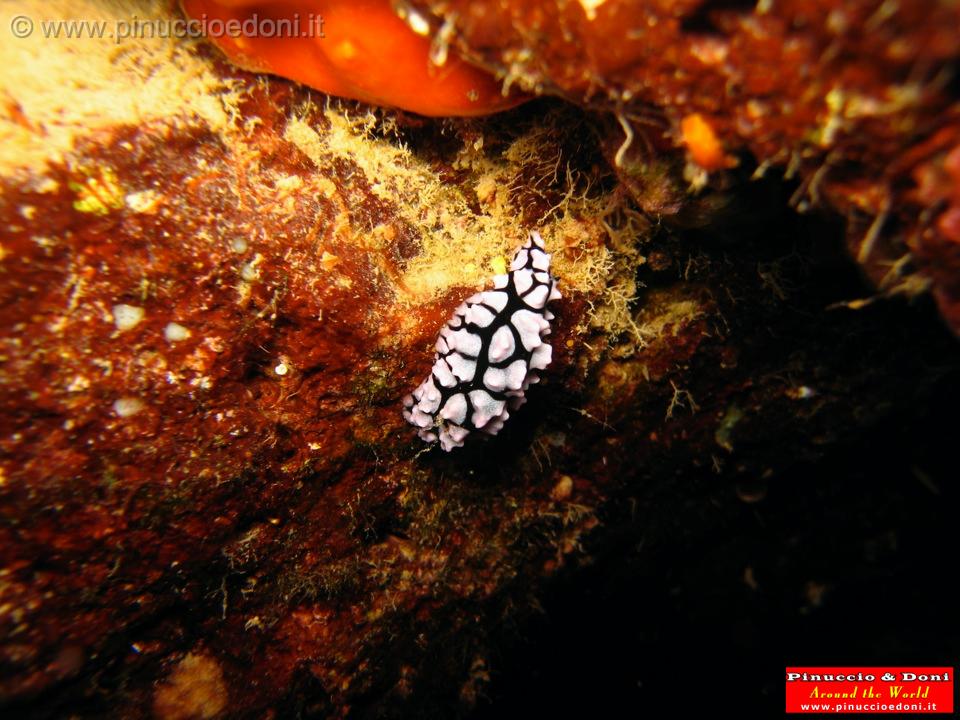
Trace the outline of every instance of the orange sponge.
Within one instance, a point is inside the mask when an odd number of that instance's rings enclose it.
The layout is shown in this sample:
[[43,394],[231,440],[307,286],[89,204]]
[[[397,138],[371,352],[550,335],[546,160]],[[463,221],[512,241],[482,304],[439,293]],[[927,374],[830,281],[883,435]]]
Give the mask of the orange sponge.
[[504,97],[494,76],[450,53],[439,64],[430,60],[431,32],[425,17],[409,14],[406,21],[400,18],[389,0],[331,0],[260,2],[249,0],[181,0],[185,13],[205,26],[208,38],[220,47],[232,61],[246,69],[269,72],[301,82],[329,94],[395,107],[430,116],[468,116],[488,114],[514,106],[526,99],[516,93]]

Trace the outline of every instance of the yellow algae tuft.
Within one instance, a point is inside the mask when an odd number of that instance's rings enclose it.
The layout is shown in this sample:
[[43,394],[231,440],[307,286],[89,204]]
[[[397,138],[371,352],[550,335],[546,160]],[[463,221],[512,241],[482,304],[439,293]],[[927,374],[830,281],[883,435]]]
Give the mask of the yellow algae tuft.
[[[300,118],[292,118],[285,132],[285,138],[296,145],[319,166],[328,165],[331,158],[344,157],[360,168],[373,194],[397,206],[403,219],[420,232],[422,252],[409,263],[398,287],[398,301],[406,305],[422,304],[457,286],[477,286],[483,283],[496,258],[506,256],[524,236],[524,229],[518,226],[513,218],[474,213],[470,208],[468,200],[458,187],[441,182],[428,162],[402,147],[370,134],[372,115],[351,116],[345,111],[330,107],[323,113],[330,126],[324,133],[319,131]],[[390,239],[382,233],[368,232],[364,240],[376,244]]]
[[[171,21],[178,17],[172,4],[137,0],[22,0],[0,7],[0,25],[8,32],[15,15],[32,19],[34,31],[27,37],[6,37],[0,44],[0,101],[0,177],[15,175],[23,171],[42,171],[47,164],[65,161],[79,139],[120,126],[146,126],[152,122],[185,126],[199,120],[216,132],[229,131],[237,96],[229,82],[218,78],[209,60],[196,54],[197,42],[177,37],[124,37],[115,29],[134,18],[143,23]],[[77,18],[118,36],[92,37],[90,33],[74,33],[74,37],[46,37],[57,28],[49,23]]]
[[91,168],[80,168],[80,174],[85,178],[81,180],[72,180],[67,184],[77,196],[73,203],[73,208],[80,212],[89,213],[99,215],[106,215],[112,210],[119,210],[125,206],[126,200],[123,188],[119,185],[116,173],[109,165]]
[[322,268],[328,272],[332,270],[340,263],[340,259],[336,255],[332,254],[327,251],[323,251],[320,261]]
[[196,653],[189,653],[171,671],[164,683],[155,690],[153,707],[155,716],[161,720],[209,720],[220,715],[227,706],[228,694],[220,663],[208,655]]
[[[648,227],[627,216],[614,223],[612,215],[624,216],[621,197],[591,187],[591,181],[560,162],[559,148],[565,137],[564,119],[550,114],[512,139],[506,147],[495,153],[474,127],[467,133],[452,165],[475,174],[475,181],[455,184],[444,182],[429,159],[417,155],[392,137],[389,127],[371,112],[358,114],[333,103],[322,110],[325,123],[311,124],[309,110],[288,120],[284,138],[293,143],[319,167],[328,167],[334,159],[344,159],[360,170],[368,190],[396,208],[403,221],[417,231],[420,252],[406,260],[398,275],[385,267],[383,257],[396,233],[372,219],[366,228],[362,205],[351,203],[349,184],[323,194],[342,207],[334,236],[367,252],[369,258],[396,281],[391,284],[395,304],[411,308],[442,298],[454,289],[482,289],[493,275],[505,273],[509,259],[531,229],[539,230],[553,259],[552,264],[565,297],[584,296],[589,310],[576,332],[598,329],[616,336],[627,332],[638,346],[645,342],[631,306],[637,292],[634,272],[645,260],[637,248]],[[548,202],[535,221],[525,220],[523,209],[533,187],[554,188],[538,198]],[[416,317],[398,313],[403,331],[416,327]]]

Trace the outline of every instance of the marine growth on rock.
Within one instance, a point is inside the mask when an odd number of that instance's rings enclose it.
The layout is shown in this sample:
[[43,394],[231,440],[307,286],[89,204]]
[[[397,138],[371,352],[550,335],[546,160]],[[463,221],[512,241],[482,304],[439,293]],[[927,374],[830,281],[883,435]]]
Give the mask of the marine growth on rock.
[[493,288],[473,295],[458,306],[437,339],[435,359],[431,374],[404,401],[404,418],[418,429],[418,435],[429,444],[439,441],[445,452],[462,446],[467,435],[475,429],[494,436],[502,429],[512,410],[519,408],[526,400],[526,390],[540,379],[536,370],[546,369],[552,358],[552,347],[543,340],[550,332],[550,322],[554,316],[546,307],[549,302],[560,298],[556,279],[550,272],[550,255],[546,253],[541,235],[533,230],[526,242],[515,254],[508,273],[493,277]]

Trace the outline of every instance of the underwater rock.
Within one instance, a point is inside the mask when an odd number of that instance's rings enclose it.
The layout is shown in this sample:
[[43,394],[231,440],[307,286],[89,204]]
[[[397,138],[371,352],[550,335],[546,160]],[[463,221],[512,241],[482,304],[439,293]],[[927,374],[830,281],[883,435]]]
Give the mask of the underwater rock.
[[[791,188],[771,177],[729,186],[733,219],[702,204],[692,232],[637,207],[615,170],[596,116],[545,98],[488,119],[416,121],[231,68],[198,43],[167,38],[48,42],[36,37],[0,45],[0,302],[0,714],[46,717],[311,716],[454,715],[483,694],[505,629],[522,625],[558,576],[575,577],[588,566],[640,557],[669,598],[679,556],[709,558],[719,538],[745,536],[763,512],[764,552],[788,588],[806,581],[805,564],[790,555],[796,509],[783,492],[809,499],[798,533],[844,517],[841,545],[859,549],[897,529],[871,525],[875,485],[858,500],[820,502],[808,469],[826,455],[859,443],[868,448],[879,426],[926,427],[922,409],[944,403],[958,383],[957,347],[925,306],[881,301],[860,312],[827,309],[863,290],[838,250],[843,238],[831,224],[790,209]],[[565,297],[550,330],[551,366],[502,433],[451,453],[422,453],[400,411],[403,397],[427,372],[437,331],[460,300],[507,270],[511,254],[533,226],[545,237]],[[669,153],[650,166],[642,187],[678,216],[698,200]],[[78,2],[76,17],[170,20],[169,10],[150,2]],[[931,145],[922,162],[946,172],[950,141]],[[799,616],[803,599],[788,590],[770,594],[783,612]],[[833,578],[845,577],[847,556],[827,552]],[[721,566],[739,585],[743,565],[731,554]],[[19,4],[40,18],[50,5],[26,0]]]
[[[626,186],[643,188],[637,202],[648,200],[662,167],[658,152],[677,146],[687,154],[686,176],[694,186],[725,189],[730,180],[723,176],[739,167],[756,178],[772,172],[799,181],[790,203],[800,211],[828,208],[846,221],[848,249],[882,295],[918,296],[931,286],[942,313],[955,332],[960,334],[960,267],[954,238],[960,215],[948,212],[918,183],[931,167],[943,167],[960,137],[960,103],[955,82],[960,5],[948,2],[886,4],[872,0],[777,1],[746,4],[663,0],[615,0],[561,3],[549,0],[507,4],[493,0],[413,0],[417,10],[440,17],[449,28],[449,43],[466,57],[501,72],[506,86],[537,93],[555,94],[589,107],[615,113],[620,121],[609,156]],[[666,203],[665,221],[677,210]]]

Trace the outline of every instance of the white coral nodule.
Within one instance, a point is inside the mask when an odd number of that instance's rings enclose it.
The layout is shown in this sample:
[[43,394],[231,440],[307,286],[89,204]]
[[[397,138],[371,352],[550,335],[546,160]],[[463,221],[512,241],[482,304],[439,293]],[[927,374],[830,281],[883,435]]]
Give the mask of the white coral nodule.
[[561,298],[556,279],[550,272],[550,255],[545,252],[542,237],[534,230],[526,242],[515,254],[508,273],[493,277],[493,288],[471,296],[458,307],[439,334],[432,374],[403,399],[405,419],[417,428],[419,437],[429,443],[439,441],[445,452],[461,446],[471,430],[479,430],[491,435],[499,433],[511,411],[519,408],[526,400],[525,393],[529,386],[540,381],[536,371],[547,367],[552,357],[552,347],[542,339],[550,333],[550,322],[554,316],[546,307],[549,301]]

